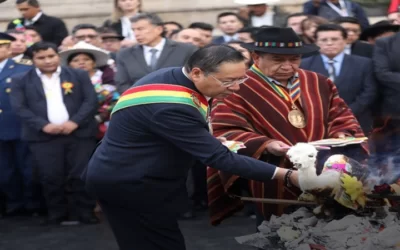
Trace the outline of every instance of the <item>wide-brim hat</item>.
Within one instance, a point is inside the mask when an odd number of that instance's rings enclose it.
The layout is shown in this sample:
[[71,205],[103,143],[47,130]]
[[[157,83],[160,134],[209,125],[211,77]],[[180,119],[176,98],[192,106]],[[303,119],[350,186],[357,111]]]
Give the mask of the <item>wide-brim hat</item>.
[[242,5],[258,5],[265,4],[270,5],[275,4],[281,1],[279,0],[234,0],[234,3]]
[[400,29],[400,25],[395,25],[390,22],[391,21],[384,20],[382,21],[380,21],[370,26],[363,31],[360,36],[360,40],[366,41],[369,39],[367,38],[373,37],[373,38],[385,32],[389,31],[398,32]]
[[295,54],[301,55],[315,52],[319,50],[319,47],[313,44],[308,45],[303,43],[299,36],[294,32],[292,28],[265,27],[261,27],[255,34],[255,42],[242,44],[241,46],[251,51],[256,51],[274,54],[284,54],[288,55]]
[[93,55],[97,67],[101,67],[107,65],[110,57],[109,56],[109,52],[106,51],[83,41],[80,41],[72,47],[60,52],[60,56],[62,64],[67,65],[68,63],[67,61],[70,56],[74,54],[85,53]]

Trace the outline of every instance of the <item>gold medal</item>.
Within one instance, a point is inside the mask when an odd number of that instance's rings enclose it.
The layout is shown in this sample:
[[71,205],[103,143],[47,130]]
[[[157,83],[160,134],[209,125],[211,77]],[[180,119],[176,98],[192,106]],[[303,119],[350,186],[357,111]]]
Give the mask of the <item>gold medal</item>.
[[294,108],[288,114],[288,119],[291,124],[295,127],[300,129],[306,127],[306,122],[304,114],[299,110],[295,107],[291,107]]

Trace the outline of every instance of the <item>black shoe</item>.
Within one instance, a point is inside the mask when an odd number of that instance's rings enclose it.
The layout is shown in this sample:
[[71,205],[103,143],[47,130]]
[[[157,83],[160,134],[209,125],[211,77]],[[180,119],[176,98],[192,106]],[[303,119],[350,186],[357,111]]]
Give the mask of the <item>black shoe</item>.
[[65,221],[65,217],[54,217],[52,218],[46,218],[40,222],[40,225],[43,226],[60,226],[63,221]]
[[79,217],[79,221],[84,224],[98,224],[100,222],[98,218],[93,214],[89,214],[91,215],[82,215]]

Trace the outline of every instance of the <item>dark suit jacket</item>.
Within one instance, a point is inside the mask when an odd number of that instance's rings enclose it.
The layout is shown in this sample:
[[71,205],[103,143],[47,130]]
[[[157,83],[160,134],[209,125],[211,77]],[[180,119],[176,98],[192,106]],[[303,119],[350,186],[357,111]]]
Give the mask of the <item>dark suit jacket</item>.
[[372,58],[373,54],[374,46],[370,44],[363,42],[359,41],[357,41],[351,45],[351,55],[361,56],[363,57]]
[[[143,48],[140,44],[132,47],[121,50],[117,55],[116,63],[117,71],[115,78],[116,85],[119,92],[122,93],[136,83],[139,79],[152,72],[151,68],[147,64],[143,52]],[[165,45],[157,62],[156,69],[181,66],[182,67],[197,48],[192,45],[173,41],[167,39]]]
[[21,131],[21,126],[19,118],[14,111],[11,106],[10,100],[11,88],[13,84],[12,77],[30,70],[32,66],[17,63],[9,58],[3,70],[0,73],[0,129],[0,140],[16,140],[20,139]]
[[[326,0],[321,0],[319,7],[315,6],[312,0],[308,1],[303,4],[303,13],[309,15],[313,15],[320,16],[329,20],[330,21],[332,21],[340,16],[337,12],[332,9],[326,2]],[[357,3],[352,1],[345,0],[345,4],[347,8],[351,12],[350,15],[355,17],[356,18],[357,18],[361,25],[362,29],[366,29],[369,25],[369,21],[365,12],[361,6]]]
[[[42,14],[42,15],[32,26],[36,28],[44,41],[51,42],[57,45],[58,46],[60,46],[64,38],[68,36],[68,31],[64,22],[60,19],[56,17],[45,15],[47,14]],[[15,29],[16,25],[15,25],[12,20],[8,25],[7,29]],[[19,18],[19,19],[23,25],[25,21],[24,18]]]
[[[350,55],[345,55],[343,61],[339,75],[336,79],[335,84],[338,90],[340,96],[349,106],[358,120],[365,133],[372,131],[372,123],[371,108],[375,101],[377,88],[375,78],[373,74],[372,63],[370,59],[362,57]],[[300,68],[316,72],[329,77],[329,74],[325,67],[322,59],[320,55],[316,55],[308,58],[303,59]]]
[[[22,123],[22,139],[29,141],[43,141],[52,139],[55,135],[50,135],[43,132],[42,128],[49,123],[47,115],[47,104],[42,82],[37,73],[35,67],[20,77],[16,77],[13,81],[11,96],[11,103],[14,109],[21,119]],[[94,117],[97,111],[98,105],[97,96],[94,89],[87,72],[80,70],[64,67],[63,66],[60,77],[61,83],[68,82],[73,83],[72,93],[64,94],[64,103],[69,114],[69,119],[79,125],[78,129],[71,134],[74,136],[85,138],[94,137],[97,132],[97,124]]]
[[[186,104],[158,103],[133,106],[121,110],[113,114],[108,130],[102,142],[90,160],[87,171],[83,177],[86,181],[86,187],[98,198],[116,206],[123,205],[127,209],[140,212],[153,213],[163,212],[167,216],[184,211],[187,200],[186,183],[188,171],[198,161],[204,165],[239,175],[246,178],[262,181],[269,181],[272,177],[276,167],[246,156],[241,156],[231,152],[209,133],[207,122],[197,109]],[[147,85],[153,83],[178,84],[198,92],[194,85],[182,72],[181,67],[164,69],[151,73],[137,82],[135,86]]]
[[397,33],[396,35],[384,38],[378,39],[375,44],[375,48],[373,57],[374,69],[378,82],[380,91],[382,96],[381,111],[383,115],[395,116],[398,120],[400,116],[400,104],[399,106],[400,97],[400,33]]

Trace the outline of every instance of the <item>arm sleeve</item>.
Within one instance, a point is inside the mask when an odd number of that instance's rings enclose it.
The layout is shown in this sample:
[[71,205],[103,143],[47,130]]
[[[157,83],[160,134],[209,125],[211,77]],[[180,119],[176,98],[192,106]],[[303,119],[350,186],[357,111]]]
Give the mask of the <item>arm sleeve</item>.
[[373,61],[375,72],[376,77],[380,84],[389,89],[391,89],[395,92],[400,92],[400,72],[396,72],[392,70],[392,63],[389,57],[397,55],[390,54],[394,52],[389,51],[388,46],[388,41],[390,40],[384,39],[377,39],[374,50],[373,57]]
[[[129,73],[128,75],[127,69],[121,58],[123,55],[121,52],[117,54],[116,63],[117,73],[116,71],[115,78],[115,82],[118,92],[121,94],[131,87],[133,83],[130,80]],[[123,50],[122,53],[124,52]]]
[[70,119],[72,121],[76,123],[80,126],[86,123],[92,119],[93,119],[97,111],[98,105],[97,96],[90,79],[88,74],[87,73],[82,71],[81,73],[79,70],[79,77],[81,85],[81,91],[83,91],[83,94],[84,98],[83,102],[80,106],[80,108],[77,113],[73,115]]
[[244,178],[251,179],[258,181],[265,181],[273,178],[276,168],[276,166],[245,156],[238,155],[230,151],[218,141],[215,137],[210,134],[206,128],[206,124],[200,120],[201,117],[193,107],[182,105],[172,105],[161,109],[153,115],[151,124],[153,132],[164,138],[178,148],[194,157],[205,165],[209,166],[216,169],[238,175]]
[[20,78],[13,78],[11,88],[12,90],[10,94],[10,101],[13,109],[23,122],[26,122],[29,126],[38,131],[41,131],[43,127],[50,122],[36,115],[29,109],[27,104],[26,99],[24,88],[24,81]]

